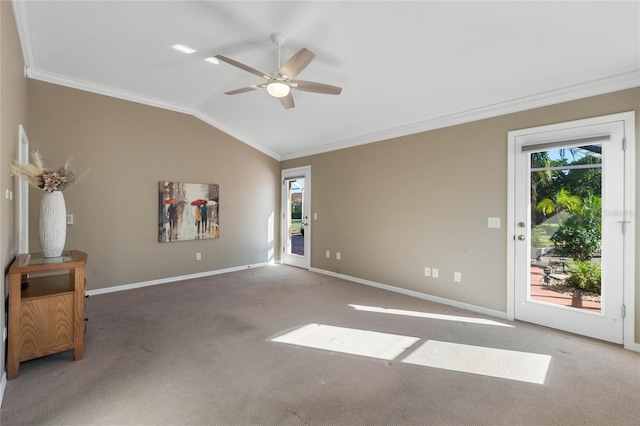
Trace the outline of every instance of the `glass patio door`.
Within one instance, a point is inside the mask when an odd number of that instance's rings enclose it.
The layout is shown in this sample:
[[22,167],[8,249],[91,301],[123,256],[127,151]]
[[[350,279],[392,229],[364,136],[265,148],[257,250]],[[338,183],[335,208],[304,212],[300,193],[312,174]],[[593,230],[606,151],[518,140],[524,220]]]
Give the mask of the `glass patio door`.
[[623,343],[624,305],[624,209],[624,127],[621,121],[602,124],[559,128],[554,126],[532,129],[514,138],[514,220],[513,226],[514,246],[514,318],[616,343]]
[[282,209],[283,229],[282,239],[283,243],[283,263],[307,269],[310,267],[309,245],[311,228],[309,219],[310,189],[310,171],[307,167],[283,171]]

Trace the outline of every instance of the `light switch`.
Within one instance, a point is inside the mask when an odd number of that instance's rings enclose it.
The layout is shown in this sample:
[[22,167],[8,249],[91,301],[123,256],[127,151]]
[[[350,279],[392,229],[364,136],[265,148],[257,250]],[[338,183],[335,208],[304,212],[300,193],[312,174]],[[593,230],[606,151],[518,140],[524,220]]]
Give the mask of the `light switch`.
[[501,226],[499,217],[489,217],[488,220],[488,228],[500,228]]

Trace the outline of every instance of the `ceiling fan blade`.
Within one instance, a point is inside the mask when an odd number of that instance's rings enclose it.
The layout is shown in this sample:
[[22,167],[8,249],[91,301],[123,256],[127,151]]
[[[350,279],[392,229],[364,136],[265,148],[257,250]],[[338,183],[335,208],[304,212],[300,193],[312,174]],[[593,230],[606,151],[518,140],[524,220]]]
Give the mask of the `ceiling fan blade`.
[[246,71],[253,74],[266,79],[273,79],[273,77],[269,74],[246,65],[226,57],[222,55],[216,55],[215,58]]
[[250,87],[246,87],[226,92],[223,94],[230,95],[234,95],[251,91],[256,90],[257,90],[257,87],[249,86]]
[[295,80],[291,86],[292,87],[302,91],[312,92],[324,94],[337,95],[341,94],[342,88],[339,87],[321,83],[306,81],[299,80]]
[[282,66],[278,72],[278,75],[283,78],[290,80],[296,77],[301,71],[305,69],[310,62],[315,58],[316,54],[306,48],[303,48],[295,54],[288,60]]
[[289,109],[294,107],[295,106],[293,98],[293,97],[290,92],[287,96],[282,97],[278,98],[285,109]]

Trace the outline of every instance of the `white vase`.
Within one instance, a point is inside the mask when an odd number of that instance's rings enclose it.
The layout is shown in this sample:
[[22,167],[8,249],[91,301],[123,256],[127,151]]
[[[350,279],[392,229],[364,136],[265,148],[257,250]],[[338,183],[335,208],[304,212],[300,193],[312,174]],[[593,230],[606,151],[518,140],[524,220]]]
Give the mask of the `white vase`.
[[65,244],[66,236],[66,210],[65,201],[62,192],[57,191],[45,192],[40,204],[39,231],[39,239],[42,252],[44,257],[57,257],[61,256]]

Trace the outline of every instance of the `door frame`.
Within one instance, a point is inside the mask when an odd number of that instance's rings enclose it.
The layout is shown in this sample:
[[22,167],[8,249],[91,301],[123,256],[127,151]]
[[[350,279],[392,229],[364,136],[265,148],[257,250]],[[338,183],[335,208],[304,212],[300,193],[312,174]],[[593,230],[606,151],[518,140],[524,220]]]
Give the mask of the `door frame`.
[[287,169],[283,169],[281,173],[282,186],[281,195],[281,247],[280,252],[282,257],[280,263],[285,265],[285,253],[289,230],[285,221],[287,206],[287,200],[285,184],[287,179],[304,178],[305,180],[304,184],[303,222],[307,214],[307,219],[304,231],[304,256],[305,260],[302,265],[295,265],[309,270],[311,266],[311,238],[312,230],[311,221],[308,217],[311,213],[311,165]]
[[[16,179],[17,192],[16,215],[16,220],[15,224],[18,243],[18,254],[24,254],[29,253],[29,185],[26,179]],[[19,127],[18,154],[18,162],[21,164],[27,164],[29,161],[29,141],[25,129],[21,123]]]
[[625,308],[625,315],[623,319],[623,344],[626,349],[640,351],[640,345],[635,343],[635,246],[636,242],[635,221],[636,204],[635,193],[635,142],[635,111],[621,113],[531,128],[508,132],[508,151],[507,230],[506,234],[507,242],[507,317],[510,321],[515,319],[515,287],[516,283],[515,270],[516,229],[515,220],[515,175],[515,145],[516,137],[544,131],[555,131],[580,126],[586,126],[617,121],[622,121],[624,125],[625,136],[624,181],[624,219],[626,228],[623,248],[624,252],[623,283],[623,301]]

